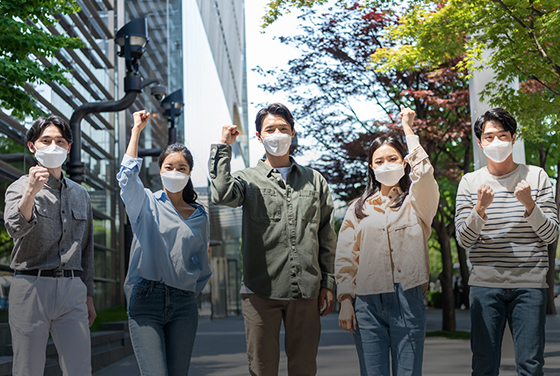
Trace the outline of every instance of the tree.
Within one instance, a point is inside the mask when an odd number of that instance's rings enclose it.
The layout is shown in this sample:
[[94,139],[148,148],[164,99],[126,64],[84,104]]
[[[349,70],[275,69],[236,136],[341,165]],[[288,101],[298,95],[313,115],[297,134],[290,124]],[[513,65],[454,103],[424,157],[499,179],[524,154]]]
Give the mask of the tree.
[[[526,142],[527,157],[527,162],[534,165],[537,165],[546,170],[548,174],[556,180],[556,186],[555,199],[557,207],[560,207],[560,133],[546,134],[542,136],[542,142]],[[547,293],[547,306],[546,313],[553,315],[557,314],[554,302],[555,294],[554,288],[555,286],[555,262],[557,253],[558,239],[553,243],[548,245],[548,249],[549,271],[547,275],[547,282],[549,286]]]
[[[378,69],[407,69],[422,67],[429,69],[457,56],[466,56],[458,65],[471,71],[480,67],[488,67],[495,71],[496,79],[488,84],[482,94],[493,105],[505,108],[517,118],[521,125],[521,133],[526,140],[537,140],[544,124],[551,131],[560,131],[560,125],[558,121],[560,86],[560,10],[555,2],[526,0],[507,1],[497,0],[488,1],[476,0],[459,1],[455,0],[447,1],[427,0],[413,2],[411,7],[404,13],[398,26],[387,29],[389,38],[395,42],[395,47],[377,50],[373,56]],[[536,88],[529,91],[521,87],[517,91],[508,85],[517,78],[521,83],[531,79]],[[489,58],[483,60],[482,53],[485,49],[491,52]]]
[[41,111],[36,106],[33,97],[24,90],[25,84],[47,84],[52,81],[65,85],[71,84],[65,77],[66,70],[56,63],[46,65],[41,62],[39,58],[52,58],[60,48],[78,48],[82,46],[82,42],[77,38],[72,38],[62,35],[52,35],[47,28],[58,25],[57,15],[73,13],[79,10],[74,0],[1,0],[0,8],[0,107],[11,111],[12,117],[23,118],[26,114],[36,117],[41,115]]
[[[318,143],[303,148],[322,154],[312,165],[321,171],[331,185],[336,196],[347,203],[356,197],[364,187],[367,174],[367,150],[373,139],[381,133],[392,132],[402,137],[397,117],[401,104],[415,108],[417,115],[414,125],[424,147],[430,155],[440,187],[441,200],[437,215],[432,225],[441,250],[444,270],[442,277],[444,308],[443,330],[455,330],[454,303],[452,282],[453,264],[451,257],[451,240],[454,235],[454,213],[457,182],[459,176],[471,165],[470,118],[468,107],[468,86],[465,73],[454,69],[455,61],[442,64],[437,71],[393,71],[380,73],[368,68],[370,55],[377,49],[387,45],[383,35],[384,28],[398,21],[391,13],[371,8],[354,7],[336,8],[321,14],[311,10],[304,16],[305,22],[301,34],[291,37],[280,37],[281,42],[297,46],[302,56],[290,61],[286,70],[260,71],[264,75],[275,79],[261,87],[270,92],[283,91],[295,107],[294,115],[303,126],[306,137],[312,137]],[[367,101],[381,109],[382,114],[360,114],[356,106],[357,101]]]
[[[500,0],[484,1],[474,0],[454,1],[419,1],[406,12],[399,25],[388,30],[389,38],[395,42],[396,47],[378,50],[373,55],[373,60],[377,65],[377,69],[409,69],[413,67],[429,67],[455,56],[465,55],[459,66],[472,70],[485,66],[494,70],[496,79],[488,83],[481,95],[493,105],[504,108],[513,114],[521,125],[518,132],[526,141],[540,146],[528,150],[529,159],[538,160],[536,164],[547,170],[550,176],[556,178],[557,184],[560,167],[557,153],[546,151],[544,145],[552,145],[560,128],[559,114],[560,108],[560,10],[558,2],[532,0],[504,1]],[[548,300],[547,314],[555,314],[554,295],[554,265],[558,242],[549,245]],[[490,57],[480,63],[483,50],[491,51]],[[519,89],[513,89],[508,84],[519,79]],[[536,152],[535,158],[531,156],[531,151]],[[556,155],[556,158],[547,159],[551,155]],[[556,195],[557,207],[560,198]]]
[[[460,56],[455,67],[471,72],[476,69],[491,68],[495,73],[495,80],[488,83],[482,93],[478,93],[492,105],[504,108],[513,114],[520,124],[518,132],[526,141],[541,144],[554,138],[560,130],[559,114],[560,110],[560,6],[556,1],[538,0],[412,0],[403,7],[400,2],[392,0],[361,0],[361,6],[375,4],[389,7],[400,14],[399,24],[386,26],[385,32],[392,45],[377,49],[372,55],[372,64],[378,71],[433,69],[445,62]],[[324,0],[297,1],[293,0],[278,0],[269,2],[269,12],[263,19],[264,26],[273,22],[285,11],[293,7],[310,8],[325,4]],[[549,295],[548,313],[555,313],[553,297],[554,266],[557,244],[549,245]],[[538,153],[539,165],[549,171],[549,175],[558,181],[560,167],[557,163],[558,159],[542,160],[541,156],[551,156],[541,150],[532,149]],[[519,89],[513,89],[508,84],[519,79]],[[482,59],[482,51],[490,51],[490,57]],[[344,5],[350,1],[336,0],[335,4]]]

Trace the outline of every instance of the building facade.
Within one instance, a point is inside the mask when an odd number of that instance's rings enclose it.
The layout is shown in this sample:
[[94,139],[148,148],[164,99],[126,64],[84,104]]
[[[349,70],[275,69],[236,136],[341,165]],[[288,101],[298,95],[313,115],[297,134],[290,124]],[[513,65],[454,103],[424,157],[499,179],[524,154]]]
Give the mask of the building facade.
[[[37,104],[46,114],[55,114],[69,120],[74,110],[85,102],[114,101],[124,96],[125,62],[118,56],[114,38],[116,31],[131,20],[142,17],[147,19],[149,41],[140,60],[140,72],[144,80],[157,79],[159,84],[167,87],[167,94],[183,88],[184,104],[182,115],[175,120],[179,142],[187,145],[193,154],[195,161],[192,180],[203,202],[208,205],[213,225],[211,259],[218,269],[225,263],[223,274],[228,274],[226,249],[230,243],[237,243],[237,251],[230,251],[237,269],[239,256],[240,214],[238,210],[221,210],[209,204],[207,163],[211,142],[218,142],[222,124],[239,124],[243,134],[247,133],[247,115],[244,30],[244,0],[151,0],[137,1],[111,0],[76,0],[82,11],[75,14],[60,17],[60,24],[49,32],[81,37],[86,47],[76,50],[61,50],[53,59],[72,70],[68,76],[72,84],[69,88],[54,83],[38,86],[27,85],[26,90],[36,98]],[[81,122],[82,161],[85,165],[84,184],[91,197],[94,219],[96,308],[100,310],[124,303],[122,288],[128,261],[128,250],[131,237],[124,208],[119,197],[116,175],[129,138],[133,112],[144,108],[151,113],[151,119],[141,141],[141,149],[161,148],[167,144],[169,123],[158,101],[151,95],[148,85],[128,109],[117,113],[104,113],[87,115]],[[9,184],[27,171],[35,161],[26,147],[25,133],[35,119],[27,119],[22,123],[12,118],[9,111],[0,110],[0,188],[3,193]],[[146,157],[141,175],[145,185],[155,191],[161,188],[156,157]],[[12,244],[4,228],[0,226],[0,261],[6,274]],[[235,147],[234,168],[243,168],[248,162],[248,147],[246,142]],[[218,271],[214,279],[223,278]],[[0,208],[4,209],[2,193]],[[213,294],[221,288],[218,283]]]

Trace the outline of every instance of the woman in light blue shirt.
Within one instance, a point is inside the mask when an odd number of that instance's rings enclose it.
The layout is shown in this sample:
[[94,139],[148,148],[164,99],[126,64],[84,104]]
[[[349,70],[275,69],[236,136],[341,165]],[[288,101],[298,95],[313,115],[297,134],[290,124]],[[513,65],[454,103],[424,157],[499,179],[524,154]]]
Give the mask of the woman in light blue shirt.
[[139,177],[142,159],[138,158],[138,143],[141,132],[147,124],[150,115],[144,111],[133,113],[134,123],[129,144],[117,177],[134,236],[131,248],[129,269],[124,288],[128,304],[129,325],[132,343],[142,376],[187,375],[198,324],[198,311],[195,298],[200,293],[210,277],[211,272],[208,260],[209,224],[208,214],[196,201],[197,196],[189,178],[193,165],[192,155],[185,146],[178,144],[168,145],[160,155],[158,162],[164,190],[154,193],[144,187]]

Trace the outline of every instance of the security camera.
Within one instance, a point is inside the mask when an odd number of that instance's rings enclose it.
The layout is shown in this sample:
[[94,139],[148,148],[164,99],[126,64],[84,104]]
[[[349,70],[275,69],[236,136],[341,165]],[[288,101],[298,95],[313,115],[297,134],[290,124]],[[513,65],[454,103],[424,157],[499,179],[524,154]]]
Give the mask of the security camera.
[[154,98],[156,100],[159,102],[163,100],[165,98],[166,94],[166,87],[164,86],[156,85],[151,87],[151,94]]

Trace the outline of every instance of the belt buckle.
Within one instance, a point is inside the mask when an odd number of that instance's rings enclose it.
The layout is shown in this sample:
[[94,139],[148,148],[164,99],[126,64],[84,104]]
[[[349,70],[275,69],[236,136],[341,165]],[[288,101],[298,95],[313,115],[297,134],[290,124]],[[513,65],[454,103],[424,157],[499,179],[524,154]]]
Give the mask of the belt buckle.
[[53,277],[56,278],[63,277],[64,275],[64,271],[62,269],[56,268],[57,269],[53,269]]

